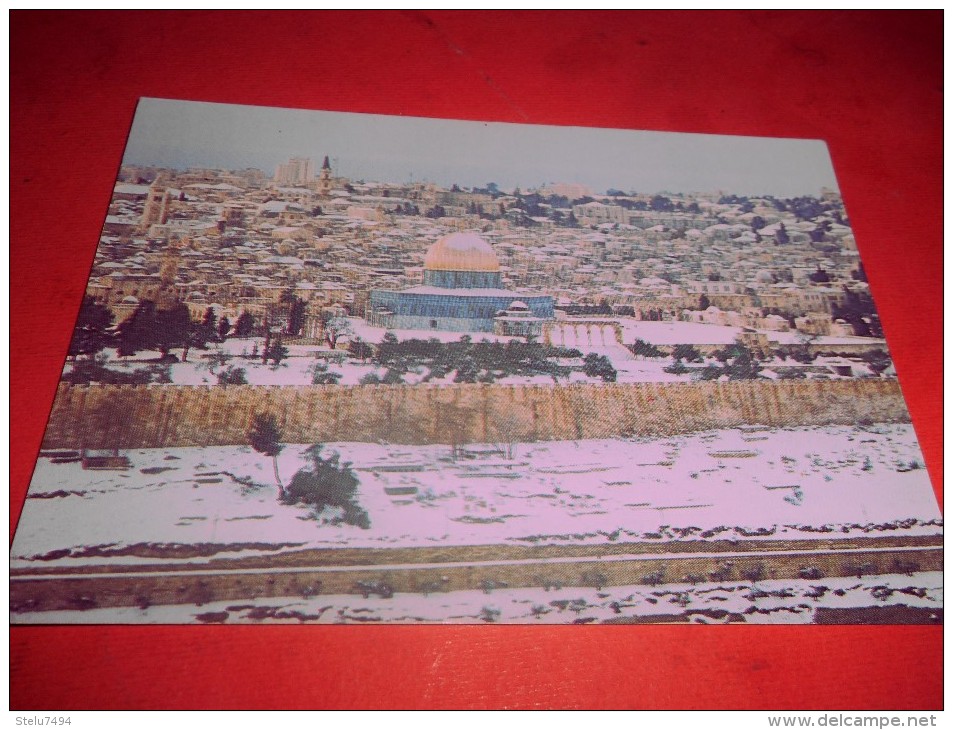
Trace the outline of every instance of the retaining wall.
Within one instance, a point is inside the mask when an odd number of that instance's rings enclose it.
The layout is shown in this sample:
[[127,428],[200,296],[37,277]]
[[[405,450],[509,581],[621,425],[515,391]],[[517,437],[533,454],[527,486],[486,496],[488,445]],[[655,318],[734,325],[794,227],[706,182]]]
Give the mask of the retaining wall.
[[246,444],[249,426],[257,412],[275,415],[286,443],[347,441],[421,444],[506,443],[545,440],[565,440],[645,435],[656,436],[750,424],[784,427],[814,425],[909,421],[909,416],[896,379],[866,379],[834,381],[754,381],[687,383],[588,384],[550,386],[455,385],[451,386],[225,386],[119,385],[59,386],[43,444],[43,448],[119,449]]

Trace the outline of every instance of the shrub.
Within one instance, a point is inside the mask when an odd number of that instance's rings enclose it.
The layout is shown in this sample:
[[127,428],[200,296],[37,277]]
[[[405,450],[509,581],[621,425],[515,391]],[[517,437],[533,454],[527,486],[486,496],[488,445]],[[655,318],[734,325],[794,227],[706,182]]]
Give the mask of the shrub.
[[393,369],[388,369],[382,377],[373,372],[367,374],[359,380],[360,385],[373,385],[384,384],[386,385],[399,384],[403,382],[403,375],[400,371]]
[[724,374],[722,369],[712,364],[705,366],[698,374],[698,379],[704,381],[709,381],[716,380]]
[[155,364],[148,367],[147,370],[152,382],[163,384],[170,384],[173,382],[171,368],[168,364]]
[[599,377],[605,382],[615,382],[617,377],[617,371],[606,356],[594,353],[590,353],[584,358],[583,371],[588,377]]
[[315,363],[312,367],[312,385],[319,385],[328,384],[337,385],[342,376],[340,373],[329,371],[328,366],[323,363]]
[[246,369],[233,366],[229,366],[217,374],[217,382],[224,387],[231,385],[244,385],[248,384],[246,376]]
[[672,365],[662,368],[665,373],[680,375],[689,372],[689,369],[677,358]]
[[796,368],[778,368],[776,371],[780,379],[787,380],[802,380],[807,378],[807,376],[803,371]]
[[313,506],[316,512],[320,512],[329,507],[341,509],[340,521],[366,529],[370,527],[370,521],[367,514],[356,502],[356,494],[359,481],[348,462],[340,463],[338,454],[334,453],[326,459],[322,454],[323,445],[317,444],[305,450],[305,455],[310,459],[312,466],[298,471],[284,491],[282,501],[287,504],[305,504]]
[[151,382],[170,382],[171,378],[168,374],[168,368],[159,370],[157,366],[126,372],[111,369],[96,361],[80,360],[73,363],[71,371],[60,376],[62,381],[75,385],[87,385],[91,383],[114,384],[147,384]]
[[644,357],[658,358],[664,356],[664,352],[657,347],[640,339],[636,339],[634,343],[627,347],[632,351],[634,355]]
[[677,360],[682,359],[691,362],[702,362],[703,360],[701,354],[693,345],[687,344],[679,344],[674,347],[672,351],[673,358]]

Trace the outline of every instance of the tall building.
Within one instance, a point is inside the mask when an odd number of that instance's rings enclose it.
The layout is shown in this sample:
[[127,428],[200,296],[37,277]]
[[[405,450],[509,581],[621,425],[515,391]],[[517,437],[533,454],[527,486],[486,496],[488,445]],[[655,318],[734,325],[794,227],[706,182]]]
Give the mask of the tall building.
[[326,196],[330,194],[331,186],[331,166],[327,154],[324,158],[319,177],[317,192],[321,195]]
[[460,232],[444,236],[428,249],[424,262],[423,284],[400,291],[372,290],[366,316],[369,324],[390,329],[416,329],[485,332],[492,332],[497,318],[506,316],[513,306],[539,320],[550,320],[554,317],[552,296],[512,291],[503,288],[499,261],[491,246],[474,232]]
[[167,222],[169,211],[169,192],[164,177],[160,174],[149,188],[139,227],[140,232],[147,232],[153,224],[163,224]]
[[292,158],[286,163],[277,165],[274,181],[277,185],[288,186],[304,186],[311,182],[314,178],[314,167],[311,158]]
[[170,238],[164,251],[160,264],[159,276],[161,287],[170,289],[174,287],[181,262],[181,255],[182,249],[188,245],[188,240],[186,236],[181,238]]

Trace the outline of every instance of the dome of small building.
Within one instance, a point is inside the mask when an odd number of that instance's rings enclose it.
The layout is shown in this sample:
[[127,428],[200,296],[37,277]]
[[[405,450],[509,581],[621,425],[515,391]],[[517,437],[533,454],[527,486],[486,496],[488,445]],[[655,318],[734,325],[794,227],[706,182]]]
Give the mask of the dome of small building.
[[477,234],[470,232],[461,232],[447,235],[441,238],[428,249],[424,261],[424,270],[437,271],[457,271],[498,272],[500,268],[499,261],[491,246]]

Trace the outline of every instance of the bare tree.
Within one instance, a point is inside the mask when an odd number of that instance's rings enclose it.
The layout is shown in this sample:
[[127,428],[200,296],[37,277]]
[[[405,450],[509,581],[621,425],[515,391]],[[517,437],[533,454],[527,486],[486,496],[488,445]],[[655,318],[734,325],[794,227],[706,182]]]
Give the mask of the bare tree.
[[346,317],[340,316],[333,316],[324,323],[323,328],[325,340],[331,349],[335,349],[340,338],[346,336],[353,334],[353,329],[350,322]]

